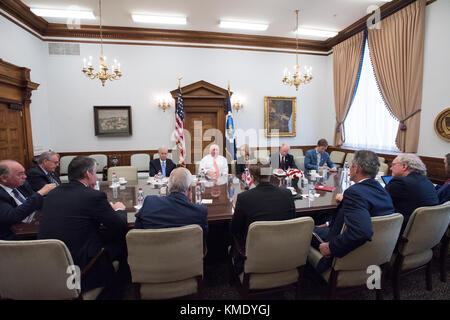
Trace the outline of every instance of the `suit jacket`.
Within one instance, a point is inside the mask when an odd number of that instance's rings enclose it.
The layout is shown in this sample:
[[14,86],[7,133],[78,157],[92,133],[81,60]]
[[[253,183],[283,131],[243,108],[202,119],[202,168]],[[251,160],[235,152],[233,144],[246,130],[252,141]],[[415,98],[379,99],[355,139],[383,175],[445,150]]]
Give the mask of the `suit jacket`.
[[[316,149],[315,148],[307,151],[305,155],[305,161],[304,159],[305,169],[308,170],[318,170]],[[325,162],[326,162],[329,168],[337,167],[331,159],[328,153],[324,151],[324,152],[321,153],[321,159],[319,165],[319,166],[323,166]]]
[[[329,227],[316,227],[315,230],[322,238],[325,242],[329,242],[329,248],[333,256],[338,257],[343,257],[368,241],[371,241],[373,233],[371,221],[371,217],[388,215],[394,213],[394,207],[391,199],[389,195],[375,179],[367,179],[351,186],[344,192],[342,201],[338,207],[338,210]],[[323,257],[319,262],[316,268],[319,273],[322,273],[331,267],[333,257],[329,258]],[[341,234],[344,222],[346,226],[346,231]]]
[[[244,157],[240,156],[242,157],[237,158],[236,163],[236,176],[239,178],[241,178],[243,172],[245,171],[246,165]],[[250,156],[249,159],[250,161],[255,159],[254,158]]]
[[278,221],[291,219],[296,217],[296,211],[294,201],[290,190],[283,189],[266,182],[261,182],[253,189],[240,193],[237,197],[235,211],[231,223],[231,233],[236,236],[243,246],[249,227],[252,222],[259,221]]
[[[154,159],[150,161],[150,177],[155,176],[160,170],[162,174],[162,172],[161,165],[159,157],[158,159]],[[169,177],[172,170],[176,168],[176,166],[171,159],[167,158],[166,159],[166,176]]]
[[26,202],[19,206],[17,205],[15,200],[0,186],[0,240],[13,240],[13,235],[10,230],[11,226],[20,222],[35,211],[41,209],[43,202],[43,197],[39,194],[34,192],[26,181],[25,181],[24,185],[18,188],[19,192],[26,198]]
[[[42,168],[38,165],[36,165],[29,169],[26,173],[27,177],[27,181],[28,181],[32,189],[37,192],[39,190],[46,184],[53,183],[53,182],[48,175],[43,172]],[[59,183],[57,184],[61,184],[61,182],[56,172],[50,172],[48,174],[49,174]]]
[[[104,245],[100,232],[100,224],[104,225],[111,232],[123,239],[127,230],[127,218],[126,211],[114,211],[110,205],[104,192],[94,190],[77,181],[72,181],[56,188],[47,194],[41,213],[38,235],[38,239],[58,239],[64,242],[71,253],[74,263],[82,270]],[[86,291],[98,287],[108,285],[114,272],[111,263],[106,258],[102,258],[82,279],[81,290]]]
[[450,201],[450,182],[449,182],[445,184],[439,187],[438,186],[437,192],[439,203],[442,204],[448,201]]
[[198,224],[203,230],[204,237],[208,233],[207,212],[207,208],[204,206],[192,203],[188,199],[183,193],[174,192],[165,197],[153,196],[147,196],[145,199],[142,207],[136,215],[135,229],[157,229],[183,226],[193,224]]
[[291,154],[286,154],[285,159],[285,166],[283,167],[281,166],[280,157],[280,153],[278,152],[271,155],[271,165],[272,169],[277,169],[281,168],[281,169],[285,170],[289,169],[289,167],[292,169],[297,169],[297,167],[295,163],[294,158]]
[[403,231],[412,213],[416,208],[426,206],[433,206],[439,204],[437,193],[432,183],[428,179],[427,177],[418,173],[411,173],[404,177],[394,177],[385,187],[392,199],[396,212],[401,213],[404,217],[402,228]]

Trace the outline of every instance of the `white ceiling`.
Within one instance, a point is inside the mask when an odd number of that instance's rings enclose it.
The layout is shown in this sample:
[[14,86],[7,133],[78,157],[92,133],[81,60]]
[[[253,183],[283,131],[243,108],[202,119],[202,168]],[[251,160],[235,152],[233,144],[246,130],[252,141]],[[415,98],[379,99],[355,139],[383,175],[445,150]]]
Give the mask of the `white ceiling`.
[[[386,1],[374,0],[226,0],[125,0],[102,0],[102,17],[103,25],[110,26],[153,28],[235,33],[287,37],[295,37],[293,32],[296,24],[295,9],[300,9],[299,22],[301,26],[337,31],[341,31],[367,14],[367,8],[371,5],[382,5]],[[43,8],[52,8],[65,9],[71,6],[77,6],[81,9],[92,9],[98,20],[85,20],[80,23],[98,25],[99,19],[98,0],[22,0],[28,7]],[[167,15],[180,15],[187,16],[187,25],[181,26],[159,25],[138,23],[134,23],[131,18],[131,12],[136,13]],[[249,31],[218,28],[219,19],[226,19],[250,22],[256,22],[269,23],[267,31]],[[52,23],[66,23],[65,19],[53,18],[43,18]],[[302,36],[303,39],[315,39],[307,37]]]

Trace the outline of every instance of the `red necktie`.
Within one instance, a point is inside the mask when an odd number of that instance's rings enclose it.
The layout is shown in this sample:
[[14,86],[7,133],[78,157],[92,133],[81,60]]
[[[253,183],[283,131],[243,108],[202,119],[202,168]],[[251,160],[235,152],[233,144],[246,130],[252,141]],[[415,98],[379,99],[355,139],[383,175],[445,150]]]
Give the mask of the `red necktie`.
[[285,161],[284,157],[282,157],[281,164],[280,165],[281,169],[285,170]]

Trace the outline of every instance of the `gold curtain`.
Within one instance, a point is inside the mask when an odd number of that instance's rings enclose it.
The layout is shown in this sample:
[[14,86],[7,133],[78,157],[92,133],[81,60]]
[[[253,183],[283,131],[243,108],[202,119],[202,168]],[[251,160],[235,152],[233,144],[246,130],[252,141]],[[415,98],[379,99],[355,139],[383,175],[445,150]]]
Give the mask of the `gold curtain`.
[[343,123],[347,114],[354,95],[356,85],[362,57],[364,36],[364,32],[361,32],[356,35],[344,41],[333,47],[333,68],[334,90],[334,96],[336,116],[336,122],[334,140],[334,146],[341,146],[344,141]]
[[368,29],[368,41],[371,58],[377,80],[380,90],[389,110],[400,122],[396,138],[396,145],[403,152],[417,152],[420,126],[420,115],[422,99],[423,66],[424,54],[425,10],[426,0],[419,0],[381,21],[381,29]]

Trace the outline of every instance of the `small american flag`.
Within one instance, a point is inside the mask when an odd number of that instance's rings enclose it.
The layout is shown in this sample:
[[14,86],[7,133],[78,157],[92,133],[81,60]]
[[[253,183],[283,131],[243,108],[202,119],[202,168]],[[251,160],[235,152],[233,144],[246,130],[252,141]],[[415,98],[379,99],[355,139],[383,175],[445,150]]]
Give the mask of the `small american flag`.
[[181,92],[181,89],[179,89],[178,96],[175,113],[176,115],[175,128],[175,132],[174,134],[177,146],[179,150],[180,155],[179,160],[179,164],[185,166],[185,148],[184,131],[183,133],[184,127],[184,115],[183,100]]

